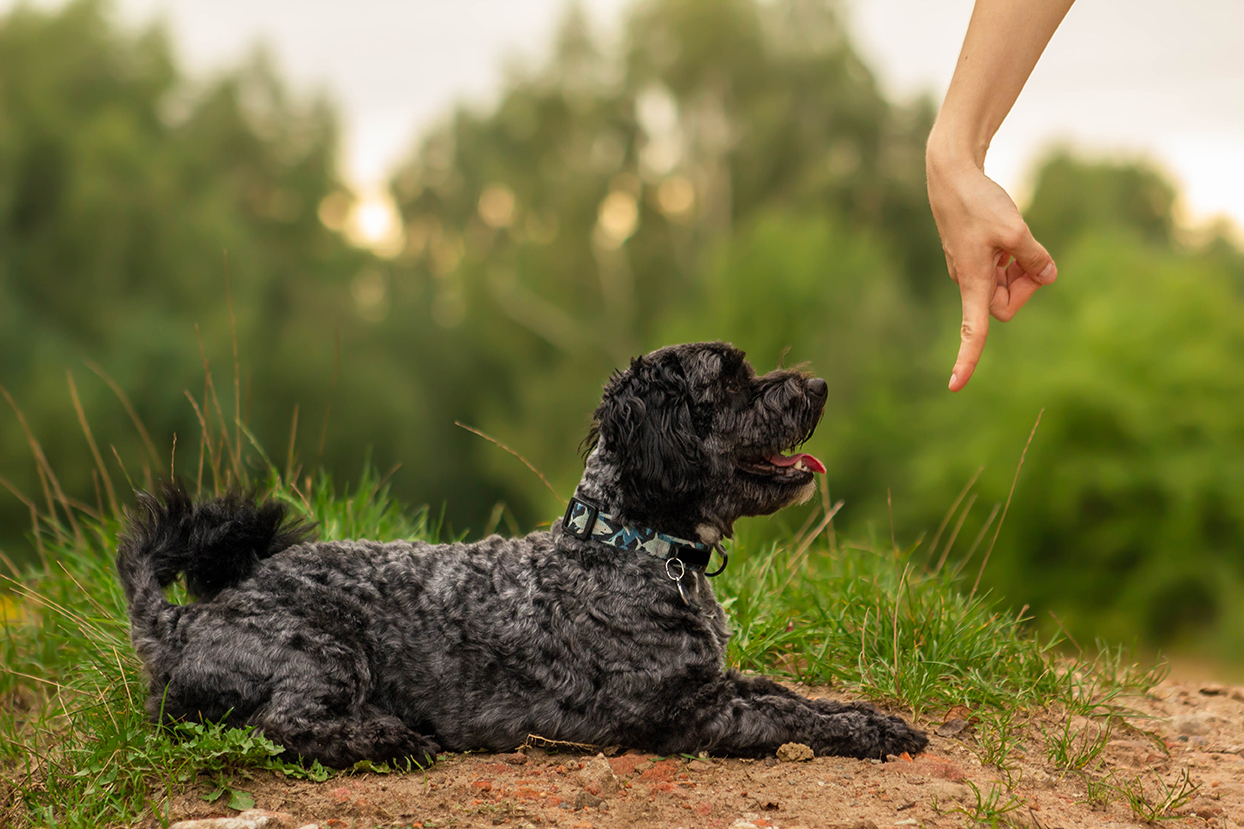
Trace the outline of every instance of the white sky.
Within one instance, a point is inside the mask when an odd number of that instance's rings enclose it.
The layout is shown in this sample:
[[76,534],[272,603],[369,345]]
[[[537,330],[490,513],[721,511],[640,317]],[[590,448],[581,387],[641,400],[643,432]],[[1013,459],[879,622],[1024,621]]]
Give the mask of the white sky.
[[[161,16],[169,22],[182,63],[195,75],[233,64],[261,41],[272,51],[284,76],[301,89],[327,89],[343,115],[347,138],[343,172],[361,190],[373,189],[413,145],[418,135],[462,97],[485,103],[497,92],[507,63],[517,58],[535,60],[544,54],[567,0],[112,0],[124,21],[138,25]],[[1079,0],[1067,17],[992,146],[986,170],[1022,201],[1026,174],[1044,147],[1062,141],[1117,158],[1145,155],[1163,166],[1182,186],[1192,218],[1225,212],[1244,228],[1244,0]],[[890,93],[900,99],[928,89],[940,98],[948,82],[972,7],[972,0],[843,0],[856,41]],[[612,30],[628,0],[581,0],[603,33]],[[16,0],[0,0],[0,12],[13,8]]]

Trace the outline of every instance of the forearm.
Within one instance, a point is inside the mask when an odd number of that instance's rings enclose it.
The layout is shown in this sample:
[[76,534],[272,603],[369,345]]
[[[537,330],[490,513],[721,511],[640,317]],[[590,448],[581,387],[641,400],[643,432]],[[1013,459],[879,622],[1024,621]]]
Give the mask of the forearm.
[[976,0],[963,47],[944,102],[929,140],[928,163],[971,163],[981,169],[991,140],[1010,110],[1050,39],[1071,6],[1074,0]]

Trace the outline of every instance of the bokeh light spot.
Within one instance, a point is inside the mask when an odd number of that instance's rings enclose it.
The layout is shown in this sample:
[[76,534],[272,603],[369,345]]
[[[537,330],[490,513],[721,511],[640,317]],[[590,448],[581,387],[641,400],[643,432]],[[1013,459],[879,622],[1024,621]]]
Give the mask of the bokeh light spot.
[[478,210],[481,219],[489,226],[497,229],[510,227],[514,220],[516,211],[516,201],[514,193],[503,184],[493,184],[484,190],[479,199]]

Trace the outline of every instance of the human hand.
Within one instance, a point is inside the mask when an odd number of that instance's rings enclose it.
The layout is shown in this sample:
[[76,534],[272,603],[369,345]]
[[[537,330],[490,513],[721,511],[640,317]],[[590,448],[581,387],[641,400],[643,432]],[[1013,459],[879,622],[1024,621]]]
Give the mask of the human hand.
[[950,276],[959,285],[962,303],[961,343],[948,388],[957,392],[967,384],[983,352],[991,316],[1008,322],[1041,286],[1054,283],[1058,271],[1047,250],[1034,239],[1012,199],[969,158],[958,161],[941,156],[931,139],[927,160],[928,189],[931,208],[940,234]]

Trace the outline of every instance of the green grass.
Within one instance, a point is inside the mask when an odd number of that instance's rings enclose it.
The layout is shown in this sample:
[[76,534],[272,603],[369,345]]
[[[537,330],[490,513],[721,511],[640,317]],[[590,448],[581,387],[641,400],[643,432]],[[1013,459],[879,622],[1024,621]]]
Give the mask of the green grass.
[[[918,717],[961,704],[1001,722],[988,762],[1005,769],[1013,716],[1022,711],[1054,708],[1082,717],[1109,712],[1117,695],[1130,687],[1144,691],[1161,676],[1133,668],[1116,650],[1092,659],[1062,655],[1065,642],[1033,636],[1022,617],[1002,612],[989,596],[966,596],[961,583],[944,572],[931,573],[918,549],[897,550],[838,541],[830,534],[762,545],[742,540],[733,547],[729,569],[714,584],[730,614],[735,634],[727,656],[734,666],[814,683],[848,686],[866,696],[904,706]],[[274,768],[288,775],[325,779],[330,772],[287,765],[274,758],[279,749],[254,732],[195,725],[172,730],[153,728],[141,706],[147,690],[129,641],[122,594],[114,576],[113,559],[120,523],[116,518],[80,515],[75,530],[43,527],[47,562],[14,582],[15,605],[0,618],[0,825],[97,826],[151,818],[163,822],[169,796],[198,785],[218,802],[245,807],[247,775]],[[272,475],[267,487],[320,523],[324,538],[436,539],[440,528],[425,509],[409,512],[396,505],[377,476],[366,471],[358,485],[338,494],[326,478],[294,490]],[[991,794],[981,808],[997,809]]]
[[867,696],[907,706],[916,717],[928,710],[964,705],[972,709],[1060,706],[1077,715],[1105,714],[1120,693],[1148,689],[1163,678],[1163,670],[1132,665],[1123,649],[1102,649],[1090,659],[1085,655],[1066,657],[1069,643],[1057,636],[1044,640],[1030,630],[1028,618],[1003,611],[991,596],[971,595],[954,575],[929,572],[918,549],[888,550],[875,546],[822,540],[752,548],[743,540],[728,569],[715,585],[731,617],[734,633],[729,652],[731,662],[743,668],[786,675],[813,684],[849,684]]

